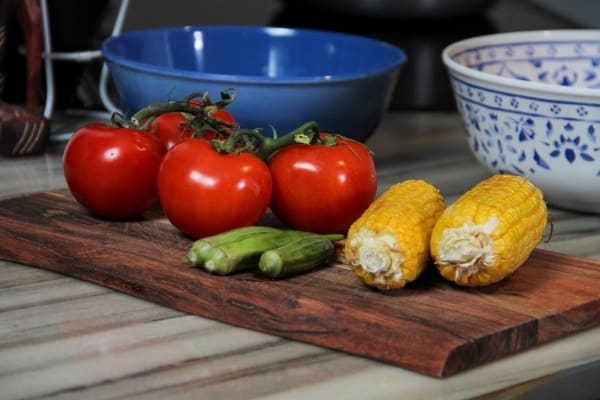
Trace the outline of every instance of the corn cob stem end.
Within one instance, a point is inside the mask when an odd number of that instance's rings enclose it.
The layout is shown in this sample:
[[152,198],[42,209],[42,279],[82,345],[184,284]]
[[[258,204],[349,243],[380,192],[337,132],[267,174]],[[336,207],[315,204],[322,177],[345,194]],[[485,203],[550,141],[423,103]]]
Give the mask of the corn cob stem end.
[[499,224],[498,218],[493,214],[485,224],[468,224],[458,227],[445,229],[441,236],[438,248],[438,254],[436,258],[436,264],[441,267],[446,266],[452,266],[455,270],[454,282],[460,282],[465,273],[469,277],[478,273],[479,271],[491,266],[496,262],[497,257],[493,249],[493,240],[491,235]]
[[354,270],[367,284],[382,289],[386,289],[390,288],[390,282],[396,282],[399,287],[404,285],[403,273],[401,267],[404,262],[404,258],[397,244],[396,238],[390,233],[384,232],[376,233],[368,229],[363,228],[352,237],[348,246],[351,251],[351,256],[349,260]]

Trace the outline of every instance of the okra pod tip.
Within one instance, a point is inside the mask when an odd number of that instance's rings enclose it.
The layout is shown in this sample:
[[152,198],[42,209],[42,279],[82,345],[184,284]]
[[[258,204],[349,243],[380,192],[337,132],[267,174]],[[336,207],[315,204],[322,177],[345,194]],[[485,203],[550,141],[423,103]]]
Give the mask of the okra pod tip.
[[259,266],[260,271],[269,277],[273,277],[281,275],[283,267],[283,261],[279,253],[275,251],[268,251],[263,253],[260,259]]
[[203,265],[205,270],[211,273],[219,275],[226,275],[232,273],[234,266],[235,266],[230,260],[226,253],[221,249],[216,248],[211,251],[209,257],[205,260]]

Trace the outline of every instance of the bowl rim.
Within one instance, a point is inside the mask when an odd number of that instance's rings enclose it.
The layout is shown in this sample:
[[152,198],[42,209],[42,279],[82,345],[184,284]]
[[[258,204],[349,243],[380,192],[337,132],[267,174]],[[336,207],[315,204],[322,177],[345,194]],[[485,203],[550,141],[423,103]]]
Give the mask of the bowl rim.
[[[103,40],[100,47],[101,53],[105,61],[136,70],[153,73],[164,76],[176,77],[186,79],[202,79],[206,80],[228,82],[235,78],[236,84],[309,84],[341,82],[362,79],[369,76],[375,76],[388,73],[399,68],[407,62],[407,57],[404,50],[395,45],[385,41],[353,34],[316,29],[263,25],[259,26],[249,25],[186,25],[184,26],[173,26],[133,30],[119,33]],[[189,31],[194,30],[235,30],[257,32],[280,31],[303,34],[324,35],[332,37],[348,38],[371,45],[384,47],[395,56],[394,61],[385,64],[367,73],[352,73],[312,76],[290,77],[274,79],[267,76],[257,75],[244,75],[209,73],[162,67],[147,63],[128,59],[114,53],[108,48],[111,43],[125,37],[150,32]]]
[[491,74],[467,67],[455,61],[452,57],[458,53],[470,49],[474,49],[490,45],[497,45],[505,43],[509,40],[513,43],[530,42],[534,41],[541,42],[551,39],[556,40],[570,40],[574,39],[589,40],[596,40],[600,45],[600,29],[552,29],[548,30],[539,30],[519,31],[481,35],[460,40],[450,44],[442,50],[442,60],[450,72],[455,72],[467,77],[484,82],[492,83],[502,86],[550,94],[568,96],[582,96],[590,98],[600,99],[600,89],[561,86],[545,83],[526,81]]

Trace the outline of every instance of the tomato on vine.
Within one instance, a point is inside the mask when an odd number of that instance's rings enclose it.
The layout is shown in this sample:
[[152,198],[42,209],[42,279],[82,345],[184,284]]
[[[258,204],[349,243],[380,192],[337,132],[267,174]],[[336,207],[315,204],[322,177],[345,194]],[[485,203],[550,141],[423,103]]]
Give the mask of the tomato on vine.
[[273,192],[270,205],[272,210],[284,223],[292,228],[319,233],[344,233],[356,219],[362,214],[375,198],[377,187],[376,171],[372,155],[366,146],[353,140],[338,136],[321,134],[321,143],[305,144],[295,144],[281,148],[272,155],[269,165],[273,178]]
[[[173,111],[175,112],[167,112],[159,115],[150,122],[146,130],[148,132],[155,135],[163,144],[167,151],[171,150],[173,146],[183,141],[191,138],[193,134],[193,128],[189,125],[195,116],[184,112]],[[218,109],[212,115],[218,122],[225,122],[232,125],[238,124],[233,115],[224,109]],[[205,129],[202,136],[206,139],[211,140],[216,137],[216,131],[209,129]]]
[[222,99],[215,103],[211,102],[206,92],[193,93],[178,101],[154,104],[144,108],[133,115],[131,119],[135,125],[157,137],[168,151],[177,144],[188,139],[193,136],[210,140],[218,136],[217,131],[230,133],[233,128],[238,128],[239,124],[234,117],[225,107],[234,100],[235,94],[229,90],[221,93]]
[[159,166],[165,150],[157,139],[145,132],[136,129],[119,127],[101,123],[87,125],[77,130],[67,143],[63,155],[63,168],[67,185],[74,197],[81,205],[93,213],[106,218],[125,218],[139,215],[157,202],[156,177]]
[[268,207],[272,191],[272,180],[270,170],[264,161],[250,152],[243,151],[230,153],[217,151],[211,142],[199,139],[191,139],[174,146],[164,157],[159,168],[157,181],[159,200],[165,215],[174,226],[186,234],[194,238],[200,238],[244,226],[254,225],[261,219]]
[[232,115],[223,108],[236,97],[230,92],[224,91],[220,102],[211,103],[206,93],[192,94],[182,100],[152,104],[139,111],[128,120],[117,125],[93,124],[84,127],[74,134],[66,147],[63,160],[65,177],[70,190],[80,203],[95,214],[111,218],[123,218],[141,214],[158,200],[166,216],[175,227],[193,238],[199,238],[258,223],[269,206],[278,217],[291,228],[318,233],[344,233],[375,199],[377,184],[374,162],[368,149],[361,143],[336,135],[320,134],[317,122],[310,121],[281,137],[264,136],[261,129],[248,130],[240,128]]

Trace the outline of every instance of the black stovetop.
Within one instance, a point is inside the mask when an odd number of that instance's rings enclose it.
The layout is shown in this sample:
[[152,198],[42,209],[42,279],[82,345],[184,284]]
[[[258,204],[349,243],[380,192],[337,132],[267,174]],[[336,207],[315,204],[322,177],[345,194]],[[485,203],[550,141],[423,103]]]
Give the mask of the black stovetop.
[[[581,22],[572,16],[578,3],[590,0],[569,0],[573,7],[568,8],[558,0],[496,0],[485,10],[457,18],[413,19],[399,17],[389,18],[369,18],[359,15],[347,15],[288,5],[286,0],[221,0],[218,6],[206,6],[214,3],[198,2],[194,0],[178,1],[179,5],[166,14],[159,11],[164,5],[163,0],[146,0],[142,2],[130,2],[123,31],[166,26],[217,24],[259,24],[275,26],[304,27],[330,30],[358,34],[387,41],[400,47],[407,54],[407,62],[403,68],[390,106],[391,110],[454,110],[455,106],[445,68],[440,60],[443,48],[454,41],[477,35],[500,32],[540,29],[559,29],[581,27]],[[80,108],[101,109],[102,105],[96,92],[99,64],[86,65],[61,63],[55,67],[56,87],[60,88],[57,94],[57,108]],[[17,102],[23,100],[24,56],[11,57],[13,63],[11,79],[7,82],[5,95]],[[102,17],[104,22],[95,37],[89,40],[88,47],[94,47],[109,34],[118,1],[102,0],[88,0],[87,4],[114,4]],[[52,24],[57,34],[53,39],[82,37],[76,23],[66,24]],[[81,24],[89,30],[89,21],[81,17]],[[86,4],[81,8],[86,16],[90,13]],[[60,50],[60,43],[55,43],[54,50]],[[74,10],[70,9],[68,13],[70,19]],[[74,5],[81,4],[74,0],[70,0]],[[303,4],[302,0],[289,3]]]
[[356,15],[330,14],[299,7],[284,7],[273,15],[270,21],[271,25],[325,29],[358,34],[387,41],[403,49],[407,55],[407,62],[403,68],[390,106],[391,110],[454,110],[455,106],[446,70],[441,60],[441,53],[446,46],[455,41],[474,36],[493,33],[523,30],[572,28],[577,26],[574,22],[556,14],[536,3],[519,0],[497,0],[488,9],[456,18],[406,19],[397,17],[386,19],[371,19]]

